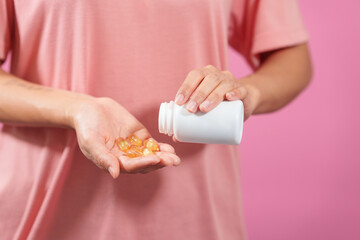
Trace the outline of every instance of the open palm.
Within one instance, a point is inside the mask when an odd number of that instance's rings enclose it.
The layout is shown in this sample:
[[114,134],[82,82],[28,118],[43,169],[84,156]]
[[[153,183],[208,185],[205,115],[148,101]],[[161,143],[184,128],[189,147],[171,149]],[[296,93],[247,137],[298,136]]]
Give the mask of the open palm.
[[176,166],[180,164],[180,158],[176,155],[173,147],[167,144],[159,143],[160,151],[155,154],[141,157],[131,158],[127,157],[115,144],[115,140],[120,137],[125,138],[130,135],[133,134],[144,140],[150,138],[151,136],[147,129],[132,115],[123,107],[114,100],[107,98],[97,98],[77,106],[73,112],[73,124],[76,131],[79,145],[81,150],[85,156],[96,164],[100,168],[109,171],[113,178],[117,178],[120,172],[129,173],[145,173],[167,166]]

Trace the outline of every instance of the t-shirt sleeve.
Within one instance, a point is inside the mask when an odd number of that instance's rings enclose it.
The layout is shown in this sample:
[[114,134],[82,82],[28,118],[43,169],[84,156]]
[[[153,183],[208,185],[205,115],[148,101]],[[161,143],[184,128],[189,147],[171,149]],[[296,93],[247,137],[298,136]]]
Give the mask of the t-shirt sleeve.
[[256,69],[259,65],[259,54],[265,52],[295,45],[307,42],[308,36],[301,18],[298,4],[296,0],[233,0],[229,31],[229,43],[232,47],[243,55],[252,68]]
[[0,63],[5,60],[8,53],[11,47],[11,41],[13,29],[13,0],[1,0],[0,3]]

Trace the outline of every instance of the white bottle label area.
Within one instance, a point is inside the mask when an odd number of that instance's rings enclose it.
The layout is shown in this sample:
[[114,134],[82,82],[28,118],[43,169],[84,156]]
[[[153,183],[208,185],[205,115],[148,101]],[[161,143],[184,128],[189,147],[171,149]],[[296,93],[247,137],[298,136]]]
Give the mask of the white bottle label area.
[[221,103],[214,109],[207,113],[200,112],[192,113],[188,112],[184,105],[182,106],[178,106],[173,102],[167,103],[163,103],[160,108],[159,117],[159,132],[175,136],[175,138],[181,142],[227,144],[236,145],[240,143],[242,135],[243,126],[244,110],[243,103],[239,100],[237,101],[224,101]]

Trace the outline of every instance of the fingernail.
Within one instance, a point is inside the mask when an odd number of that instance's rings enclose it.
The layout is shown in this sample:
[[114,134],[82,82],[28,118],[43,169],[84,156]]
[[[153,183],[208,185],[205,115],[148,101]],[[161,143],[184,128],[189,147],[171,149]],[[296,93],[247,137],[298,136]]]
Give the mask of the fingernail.
[[197,107],[197,106],[196,102],[192,101],[187,105],[187,109],[191,112],[195,112]]
[[211,103],[209,100],[207,100],[203,102],[200,106],[201,108],[208,109],[210,107]]
[[184,98],[184,95],[182,94],[178,94],[175,99],[175,103],[178,104],[182,102]]
[[233,92],[228,92],[230,93],[226,93],[226,97],[229,98],[233,98],[235,95],[235,93]]
[[109,172],[114,179],[114,170],[112,166],[111,165],[108,169]]

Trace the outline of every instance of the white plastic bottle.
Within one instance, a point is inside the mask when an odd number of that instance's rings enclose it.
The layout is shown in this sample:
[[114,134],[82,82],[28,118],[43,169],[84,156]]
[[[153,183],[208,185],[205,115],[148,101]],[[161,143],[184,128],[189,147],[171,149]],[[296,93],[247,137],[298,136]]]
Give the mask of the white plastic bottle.
[[242,101],[238,100],[236,101],[223,101],[214,109],[207,113],[200,112],[192,113],[188,112],[184,105],[180,106],[173,101],[166,103],[161,103],[158,122],[159,132],[170,136],[174,135],[176,139],[182,142],[202,143],[223,144],[236,145],[240,143],[242,136],[243,129],[244,109]]

